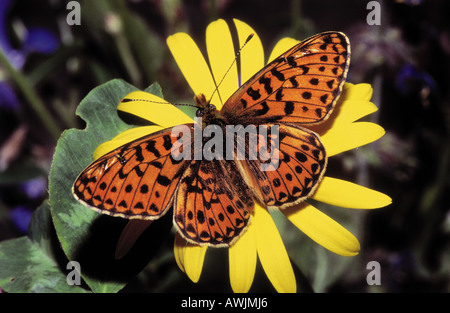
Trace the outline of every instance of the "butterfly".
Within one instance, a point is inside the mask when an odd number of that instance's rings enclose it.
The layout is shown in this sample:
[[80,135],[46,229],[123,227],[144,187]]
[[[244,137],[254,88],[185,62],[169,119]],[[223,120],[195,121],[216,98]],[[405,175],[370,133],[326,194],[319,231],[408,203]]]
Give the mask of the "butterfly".
[[[299,43],[269,63],[246,82],[226,101],[220,111],[202,95],[195,96],[198,117],[203,119],[201,125],[193,123],[184,125],[193,136],[172,136],[174,128],[168,128],[145,136],[125,144],[97,159],[80,174],[73,185],[73,193],[78,200],[99,212],[128,219],[157,220],[173,207],[173,222],[178,231],[187,241],[195,244],[222,247],[230,246],[244,233],[251,221],[251,214],[256,201],[268,208],[282,209],[299,203],[313,194],[323,177],[327,164],[327,155],[318,135],[306,127],[326,121],[333,110],[340,95],[347,75],[350,59],[350,45],[347,36],[340,32],[324,32],[311,37]],[[276,139],[277,162],[270,170],[262,170],[262,165],[269,162],[260,155],[251,159],[248,152],[243,158],[237,158],[235,151],[240,148],[235,143],[233,158],[198,159],[191,157],[179,158],[172,153],[183,137],[191,154],[195,153],[194,136],[195,127],[205,128],[213,125],[223,130],[230,125],[277,127],[278,132],[269,140]],[[248,149],[250,139],[246,138],[240,145]],[[126,96],[122,101],[137,100]]]

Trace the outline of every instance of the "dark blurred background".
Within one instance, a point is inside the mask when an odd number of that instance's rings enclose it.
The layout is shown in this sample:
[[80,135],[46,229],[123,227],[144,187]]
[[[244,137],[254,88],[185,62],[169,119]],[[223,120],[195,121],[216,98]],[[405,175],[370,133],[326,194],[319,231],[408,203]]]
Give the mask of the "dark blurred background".
[[[236,17],[249,25],[260,35],[267,57],[277,41],[286,36],[302,39],[321,31],[336,30],[345,32],[351,40],[352,58],[348,81],[354,83],[371,83],[374,90],[373,101],[380,110],[366,119],[384,126],[386,136],[374,143],[332,158],[327,174],[352,181],[388,194],[394,203],[386,208],[364,212],[339,208],[319,207],[352,231],[360,240],[362,248],[359,256],[350,259],[334,255],[303,237],[283,236],[298,276],[308,280],[313,290],[321,292],[450,292],[450,197],[449,193],[450,127],[450,2],[443,0],[380,0],[380,25],[368,25],[366,16],[374,10],[366,7],[369,1],[281,0],[191,0],[110,0],[78,1],[81,9],[81,25],[68,25],[66,19],[71,10],[66,9],[67,0],[0,0],[0,47],[4,55],[0,63],[0,241],[25,235],[31,214],[47,196],[47,177],[57,139],[61,131],[68,128],[84,128],[84,122],[75,115],[76,107],[91,89],[113,78],[120,78],[142,89],[156,81],[161,85],[165,98],[176,103],[191,102],[193,95],[172,57],[165,41],[168,36],[179,31],[188,32],[204,52],[206,27],[212,21],[222,18],[230,22]],[[173,239],[169,239],[158,255],[124,291],[181,291],[230,290],[226,269],[224,251],[208,252],[203,273],[199,283],[194,285],[177,268],[172,254]],[[369,286],[366,281],[366,265],[371,259],[381,264],[381,285]],[[261,286],[270,284],[259,266],[252,291],[268,290]],[[291,229],[281,221],[279,226],[282,233]]]

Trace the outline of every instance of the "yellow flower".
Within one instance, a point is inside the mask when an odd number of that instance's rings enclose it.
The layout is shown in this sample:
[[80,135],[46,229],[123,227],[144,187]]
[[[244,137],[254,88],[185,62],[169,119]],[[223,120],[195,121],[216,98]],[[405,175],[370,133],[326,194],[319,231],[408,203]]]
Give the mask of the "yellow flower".
[[[209,99],[216,87],[217,82],[223,80],[211,101],[219,110],[224,102],[237,90],[239,86],[265,65],[263,48],[260,39],[256,34],[240,53],[240,68],[241,82],[239,81],[237,65],[234,64],[228,74],[224,76],[236,56],[230,31],[225,21],[217,20],[209,25],[206,31],[206,44],[209,66],[196,44],[187,33],[177,33],[167,38],[167,43],[179,67],[195,95],[202,93]],[[229,248],[229,272],[232,289],[236,292],[247,292],[252,285],[258,257],[267,276],[278,292],[296,292],[296,282],[292,266],[278,230],[267,209],[255,203],[255,208],[252,214],[252,223],[238,241]],[[367,84],[353,85],[346,82],[341,96],[331,117],[324,123],[311,129],[320,135],[329,157],[340,153],[375,141],[384,135],[384,129],[377,124],[366,122],[356,122],[361,118],[376,111],[376,106],[371,102],[372,88]],[[306,202],[281,211],[295,226],[319,244],[333,252],[343,256],[353,256],[359,253],[360,247],[358,240],[347,230],[335,221],[311,205]],[[154,101],[153,106],[144,101],[123,102],[119,105],[118,109],[147,119],[160,126],[139,127],[123,133],[111,141],[99,146],[95,154],[99,156],[116,147],[131,140],[161,129],[184,123],[192,123],[192,119],[172,105],[157,97],[143,92],[138,94],[126,96]],[[386,195],[350,182],[325,176],[311,199],[345,208],[370,209],[382,207],[391,203],[391,199]],[[194,283],[199,280],[207,247],[188,243],[178,234],[174,246],[175,257],[178,265]],[[276,44],[269,58],[268,62],[299,42],[285,37]],[[244,43],[249,34],[255,33],[248,25],[238,20],[234,20],[240,45]]]

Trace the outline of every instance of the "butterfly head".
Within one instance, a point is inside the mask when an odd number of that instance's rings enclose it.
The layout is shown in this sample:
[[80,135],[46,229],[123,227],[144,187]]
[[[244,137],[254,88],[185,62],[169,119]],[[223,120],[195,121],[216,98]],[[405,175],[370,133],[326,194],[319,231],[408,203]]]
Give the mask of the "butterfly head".
[[211,104],[206,98],[204,94],[200,94],[194,97],[195,100],[197,108],[196,115],[197,118],[202,118],[202,122],[203,126],[205,126],[211,124],[218,124],[216,123],[223,119],[220,114],[215,105]]

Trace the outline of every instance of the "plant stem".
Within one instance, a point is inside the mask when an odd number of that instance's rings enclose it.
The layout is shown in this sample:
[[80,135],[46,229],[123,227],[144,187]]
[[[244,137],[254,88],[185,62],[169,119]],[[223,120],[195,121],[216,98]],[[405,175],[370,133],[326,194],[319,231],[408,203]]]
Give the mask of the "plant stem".
[[61,130],[40,98],[22,73],[14,68],[6,57],[0,48],[0,63],[6,70],[10,77],[22,92],[27,102],[40,119],[50,134],[57,140],[61,132]]
[[133,83],[134,84],[141,87],[142,83],[142,78],[140,73],[139,68],[135,61],[128,41],[126,38],[124,33],[121,30],[120,33],[116,34],[114,37],[117,48],[122,59]]

